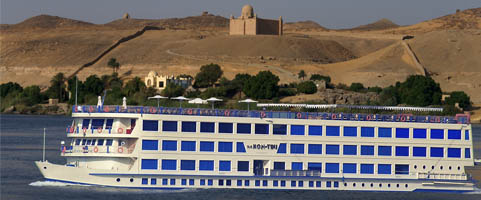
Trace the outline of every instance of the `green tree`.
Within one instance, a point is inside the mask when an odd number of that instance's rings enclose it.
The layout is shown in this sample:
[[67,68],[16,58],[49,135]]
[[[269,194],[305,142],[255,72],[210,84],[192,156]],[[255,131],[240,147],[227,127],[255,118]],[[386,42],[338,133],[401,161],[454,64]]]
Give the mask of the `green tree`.
[[445,100],[448,105],[455,105],[455,103],[459,103],[459,107],[463,108],[463,110],[469,109],[471,107],[471,103],[470,98],[465,92],[461,91],[454,91],[452,92],[451,92],[449,97],[445,98],[447,99]]
[[312,74],[310,78],[311,81],[320,80],[318,81],[324,80],[326,83],[327,84],[331,83],[331,78],[329,76],[325,76],[318,74]]
[[306,76],[307,76],[304,70],[300,70],[300,72],[298,74],[298,78],[302,79],[303,81]]
[[110,58],[110,59],[107,64],[107,65],[113,69],[113,73],[116,73],[120,67],[120,63],[118,62],[117,62],[116,58]]
[[316,93],[317,89],[316,85],[311,81],[306,81],[299,83],[297,86],[297,91],[301,93],[309,94],[313,94]]
[[179,85],[171,83],[168,83],[166,87],[162,90],[162,95],[168,97],[174,97],[183,95],[183,94],[185,91],[185,89]]
[[398,96],[396,87],[392,86],[390,86],[385,88],[384,88],[380,94],[379,100],[381,105],[390,106],[394,106],[398,105]]
[[440,105],[442,92],[439,84],[435,82],[432,78],[419,75],[412,75],[407,78],[405,82],[401,83],[398,90],[399,96],[400,94],[401,103],[409,105],[417,106]]
[[131,96],[137,92],[143,91],[147,88],[146,87],[143,81],[138,77],[134,77],[134,78],[127,82],[125,85],[123,90],[125,95],[127,96]]
[[0,85],[0,96],[3,97],[7,96],[10,92],[11,93],[15,91],[20,92],[24,89],[17,83],[11,82],[9,82]]
[[366,90],[369,92],[377,92],[375,93],[380,94],[381,93],[383,89],[380,87],[376,86],[374,87],[370,87]]
[[363,91],[365,89],[362,83],[352,83],[350,87],[349,88],[350,91],[359,92]]
[[33,86],[29,86],[24,89],[21,94],[23,101],[26,105],[31,106],[42,102],[42,97],[40,87],[36,85],[31,85]]
[[92,94],[96,96],[101,95],[104,89],[104,84],[102,80],[95,75],[90,75],[92,76],[87,77],[86,82],[85,80],[84,87],[85,91],[89,94]]
[[63,73],[58,73],[51,79],[50,84],[51,84],[47,91],[48,97],[51,98],[55,99],[59,99],[59,102],[63,102],[67,97],[65,81],[66,81],[66,78]]
[[278,96],[279,94],[279,88],[278,83],[280,79],[279,78],[279,77],[273,74],[269,71],[261,71],[255,76],[249,79],[243,88],[243,92],[248,96],[252,98],[259,99],[271,99]]
[[219,65],[211,63],[211,64],[201,66],[200,71],[200,72],[196,74],[195,79],[194,87],[199,88],[204,88],[209,87],[215,84],[220,77],[222,76],[223,72],[220,67]]

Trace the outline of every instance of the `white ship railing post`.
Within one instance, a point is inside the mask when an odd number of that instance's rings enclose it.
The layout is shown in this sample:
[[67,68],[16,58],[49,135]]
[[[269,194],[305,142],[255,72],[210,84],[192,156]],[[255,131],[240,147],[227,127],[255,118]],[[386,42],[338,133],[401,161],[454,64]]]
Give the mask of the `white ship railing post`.
[[43,135],[43,157],[42,161],[45,162],[45,143],[46,139],[45,141],[46,132],[46,128],[44,128]]

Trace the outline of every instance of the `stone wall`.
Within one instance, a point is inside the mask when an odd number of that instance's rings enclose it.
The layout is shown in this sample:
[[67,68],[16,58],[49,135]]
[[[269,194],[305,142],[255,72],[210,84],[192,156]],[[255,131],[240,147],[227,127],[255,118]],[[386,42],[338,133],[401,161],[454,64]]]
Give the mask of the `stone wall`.
[[262,35],[279,35],[279,20],[275,20],[263,19],[258,18],[257,21],[257,34]]

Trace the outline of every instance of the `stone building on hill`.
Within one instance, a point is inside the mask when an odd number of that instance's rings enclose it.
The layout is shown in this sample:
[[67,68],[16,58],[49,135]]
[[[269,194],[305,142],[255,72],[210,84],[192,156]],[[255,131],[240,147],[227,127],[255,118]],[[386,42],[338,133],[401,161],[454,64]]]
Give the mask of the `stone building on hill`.
[[278,20],[264,19],[258,18],[253,9],[252,5],[246,5],[242,7],[241,16],[238,18],[230,17],[230,29],[229,34],[232,35],[279,35],[279,36],[283,34],[283,21],[281,15]]
[[192,85],[192,79],[190,78],[174,77],[173,75],[167,76],[169,75],[159,75],[154,71],[150,71],[148,75],[144,78],[144,82],[147,87],[151,87],[155,88],[159,92],[163,90],[167,85],[168,84],[174,84],[182,86],[183,88],[187,88]]

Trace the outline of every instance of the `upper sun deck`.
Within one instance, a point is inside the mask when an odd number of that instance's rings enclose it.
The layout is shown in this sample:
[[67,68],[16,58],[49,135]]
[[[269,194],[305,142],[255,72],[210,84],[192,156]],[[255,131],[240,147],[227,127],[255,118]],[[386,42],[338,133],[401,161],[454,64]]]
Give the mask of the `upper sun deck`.
[[297,119],[322,120],[364,121],[389,122],[416,123],[426,123],[449,124],[470,124],[470,116],[467,114],[458,114],[455,116],[421,116],[409,114],[366,114],[344,113],[318,112],[302,112],[280,111],[261,111],[253,110],[249,111],[245,110],[215,109],[191,108],[148,107],[150,106],[129,106],[125,107],[121,106],[98,106],[87,105],[83,106],[72,106],[72,113],[117,113],[140,114],[178,115],[197,116],[226,117],[264,118]]

